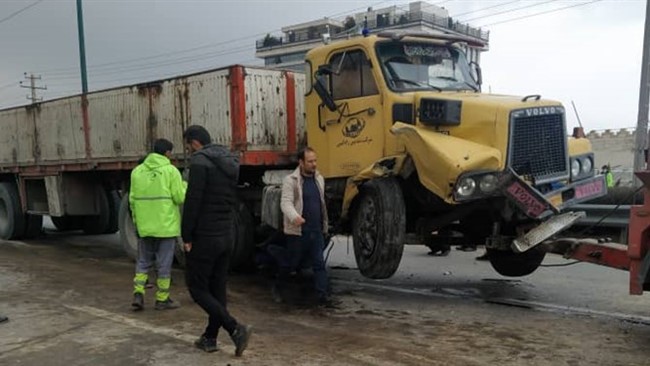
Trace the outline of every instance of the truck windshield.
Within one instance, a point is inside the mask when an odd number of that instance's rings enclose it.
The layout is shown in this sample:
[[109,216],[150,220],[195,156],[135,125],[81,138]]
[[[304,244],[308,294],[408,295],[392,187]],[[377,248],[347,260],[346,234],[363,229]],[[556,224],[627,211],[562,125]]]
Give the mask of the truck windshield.
[[478,86],[470,74],[470,68],[464,54],[457,49],[449,46],[423,43],[385,42],[377,45],[378,58],[388,85],[392,89],[398,91],[406,91],[431,89],[440,91],[445,90],[478,90]]

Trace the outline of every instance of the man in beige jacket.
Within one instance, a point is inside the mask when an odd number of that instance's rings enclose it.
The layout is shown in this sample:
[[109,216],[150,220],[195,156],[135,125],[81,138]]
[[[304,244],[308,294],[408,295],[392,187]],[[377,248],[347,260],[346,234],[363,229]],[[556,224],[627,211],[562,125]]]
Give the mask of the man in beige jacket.
[[328,228],[328,218],[324,195],[324,180],[317,170],[317,156],[313,149],[306,147],[298,153],[299,165],[294,172],[283,179],[281,202],[281,208],[284,218],[284,232],[286,236],[286,255],[280,262],[279,276],[274,291],[279,293],[279,288],[286,280],[291,272],[297,269],[304,259],[310,259],[314,276],[314,286],[318,296],[319,304],[324,305],[332,304],[327,291],[328,281],[323,254],[324,248],[324,236]]

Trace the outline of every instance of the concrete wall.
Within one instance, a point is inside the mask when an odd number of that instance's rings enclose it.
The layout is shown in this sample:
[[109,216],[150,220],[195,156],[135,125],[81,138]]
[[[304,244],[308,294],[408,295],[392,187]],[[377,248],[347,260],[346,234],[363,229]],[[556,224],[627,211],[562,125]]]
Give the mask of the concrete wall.
[[622,185],[631,185],[633,178],[633,163],[635,139],[635,132],[630,129],[593,131],[588,133],[587,138],[591,141],[595,156],[595,165],[598,170],[604,165],[610,164],[616,182],[619,178]]

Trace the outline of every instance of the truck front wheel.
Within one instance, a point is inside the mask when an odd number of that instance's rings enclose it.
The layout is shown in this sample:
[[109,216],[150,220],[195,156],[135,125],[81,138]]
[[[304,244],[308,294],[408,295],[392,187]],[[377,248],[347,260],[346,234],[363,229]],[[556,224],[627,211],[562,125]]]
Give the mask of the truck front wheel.
[[488,258],[493,268],[501,275],[511,277],[518,277],[528,275],[532,273],[541,265],[546,253],[538,248],[534,248],[523,253],[518,253],[508,250],[499,250],[490,248],[486,248]]
[[390,278],[396,271],[402,258],[405,237],[406,223],[405,205],[400,185],[395,178],[380,178],[368,182],[362,186],[358,202],[354,205],[353,228],[353,237],[355,258],[361,274],[368,278],[379,279]]
[[0,185],[0,239],[6,240],[17,239],[21,237],[25,232],[25,216],[22,211],[19,198],[18,191],[14,184],[7,182],[2,182]]

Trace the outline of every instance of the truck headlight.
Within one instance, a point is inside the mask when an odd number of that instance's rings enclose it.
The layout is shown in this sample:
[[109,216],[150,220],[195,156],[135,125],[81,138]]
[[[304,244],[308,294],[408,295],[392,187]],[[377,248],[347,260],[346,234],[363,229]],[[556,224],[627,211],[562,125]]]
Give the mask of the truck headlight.
[[579,160],[577,159],[573,159],[571,162],[571,176],[573,177],[577,177],[580,175],[581,171],[581,164]]
[[479,185],[479,189],[484,193],[491,193],[497,189],[498,185],[498,178],[493,174],[487,174],[480,179]]
[[571,175],[571,181],[577,181],[592,177],[593,177],[595,173],[594,168],[594,157],[593,153],[589,153],[577,156],[570,157]]
[[472,196],[476,189],[477,184],[475,179],[470,177],[466,177],[461,180],[457,186],[456,191],[456,192],[459,197],[466,198]]
[[580,174],[588,174],[592,172],[593,166],[593,162],[591,158],[590,157],[586,157],[586,158],[581,159],[582,165],[582,173]]

